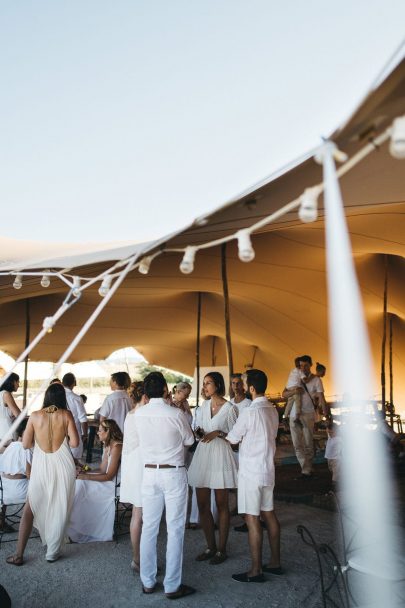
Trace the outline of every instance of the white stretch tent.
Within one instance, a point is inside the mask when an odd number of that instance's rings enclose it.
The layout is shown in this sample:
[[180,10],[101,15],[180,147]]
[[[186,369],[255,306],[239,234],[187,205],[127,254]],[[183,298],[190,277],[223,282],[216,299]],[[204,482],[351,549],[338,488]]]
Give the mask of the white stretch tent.
[[[167,252],[234,234],[276,211],[322,180],[322,170],[311,154],[181,231],[158,242],[98,248],[27,243],[1,239],[1,271],[60,269],[85,278],[96,276],[114,262],[137,252],[148,254],[164,252],[153,260],[147,277],[133,270],[69,358],[71,362],[105,357],[120,347],[133,346],[150,362],[192,374],[195,366],[197,293],[202,292],[201,345],[201,366],[226,365],[226,357],[220,245],[197,252],[194,272],[185,276],[179,271],[182,252]],[[296,354],[307,353],[328,366],[328,350],[323,208],[321,195],[318,220],[310,224],[301,223],[295,209],[255,232],[252,239],[256,255],[252,263],[244,264],[238,259],[237,244],[233,240],[227,247],[230,312],[235,371],[242,371],[253,362],[270,373],[272,392],[281,391]],[[388,140],[343,176],[340,180],[374,356],[376,385],[378,381],[383,321],[383,300],[385,265],[388,273],[388,307],[393,329],[394,395],[398,410],[405,409],[405,164],[390,155]],[[12,288],[13,276],[0,276],[0,349],[16,357],[24,348],[27,299],[33,337],[39,330],[44,317],[53,314],[68,291],[66,285],[54,277],[46,290],[40,286],[40,276],[23,278],[22,289]],[[405,64],[405,59],[368,95],[353,116],[330,137],[351,158],[387,129],[395,118],[405,113]],[[99,302],[98,283],[84,291],[81,300],[69,310],[30,355],[35,360],[56,360]],[[325,379],[328,392],[334,391]]]

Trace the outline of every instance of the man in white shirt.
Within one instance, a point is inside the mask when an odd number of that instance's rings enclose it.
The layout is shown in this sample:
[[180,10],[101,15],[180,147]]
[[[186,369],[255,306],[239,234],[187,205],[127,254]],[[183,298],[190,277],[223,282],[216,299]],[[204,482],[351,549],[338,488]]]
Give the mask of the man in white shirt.
[[195,592],[194,588],[182,584],[183,543],[186,518],[188,487],[186,470],[184,464],[184,447],[194,444],[194,435],[184,413],[179,409],[168,405],[163,398],[167,382],[161,374],[152,373],[144,379],[144,389],[146,397],[149,401],[146,405],[136,410],[135,444],[140,446],[144,468],[142,486],[143,523],[140,547],[140,574],[144,593],[154,593],[156,586],[157,560],[156,547],[159,526],[164,507],[166,508],[167,539],[166,564],[166,572],[164,580],[165,595],[170,599],[179,599]]
[[251,399],[248,398],[244,389],[242,377],[242,373],[235,373],[231,375],[231,392],[233,392],[233,396],[230,400],[230,402],[237,407],[239,416],[243,410],[251,404]]
[[99,411],[101,423],[104,419],[112,419],[117,423],[121,431],[123,433],[125,417],[132,408],[132,402],[127,392],[130,385],[130,378],[127,372],[116,372],[111,375],[110,386],[113,392],[105,398],[105,399]]
[[76,385],[76,379],[73,373],[66,373],[62,379],[62,383],[65,389],[68,408],[72,412],[79,438],[79,446],[76,448],[71,448],[72,455],[76,459],[82,458],[83,454],[83,441],[87,439],[88,433],[88,421],[87,416],[82,398],[80,396],[73,392],[73,390]]
[[[247,572],[232,575],[233,579],[239,582],[265,582],[264,572],[278,575],[283,573],[280,564],[280,526],[273,507],[273,493],[275,478],[274,458],[279,420],[276,408],[266,399],[267,377],[264,371],[253,369],[248,371],[244,377],[246,388],[253,398],[251,405],[242,412],[226,439],[232,444],[240,444],[238,480],[238,511],[245,514],[245,520],[248,527],[249,543],[252,561],[251,569]],[[260,522],[260,516],[266,524],[271,552],[271,560],[267,566],[262,566],[262,554],[263,532]]]
[[[313,434],[315,419],[315,408],[318,404],[327,415],[323,387],[321,379],[311,373],[312,359],[307,355],[300,356],[300,365],[302,374],[301,385],[297,388],[290,389],[286,388],[283,392],[283,397],[288,399],[298,391],[301,393],[301,407],[300,426],[293,424],[290,426],[291,436],[297,458],[301,467],[301,479],[309,479],[313,476],[312,472],[314,451],[313,442]],[[295,405],[293,405],[290,415],[291,419],[295,420]]]

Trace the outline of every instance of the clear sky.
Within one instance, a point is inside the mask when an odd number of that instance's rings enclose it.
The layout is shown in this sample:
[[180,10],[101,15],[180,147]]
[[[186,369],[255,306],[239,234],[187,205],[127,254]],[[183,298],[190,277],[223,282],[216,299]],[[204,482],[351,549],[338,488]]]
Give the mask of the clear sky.
[[4,1],[0,2],[0,169],[1,235],[24,239],[75,241],[142,240],[158,237],[184,226],[195,217],[219,205],[314,146],[350,115],[404,36],[405,2],[401,0],[176,0],[72,0],[61,2],[46,0]]

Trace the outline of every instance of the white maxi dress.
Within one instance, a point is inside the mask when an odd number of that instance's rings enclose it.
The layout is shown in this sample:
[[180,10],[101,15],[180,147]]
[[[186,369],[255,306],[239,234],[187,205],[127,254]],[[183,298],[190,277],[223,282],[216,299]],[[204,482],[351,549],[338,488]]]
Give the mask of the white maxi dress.
[[141,492],[143,473],[143,465],[140,448],[139,446],[135,447],[135,431],[136,419],[135,415],[136,408],[128,413],[125,419],[124,428],[124,437],[121,464],[120,502],[133,504],[136,507],[142,507],[142,497]]
[[[78,543],[82,543],[104,541],[109,541],[113,540],[115,512],[115,490],[116,480],[104,481],[97,481],[76,479],[73,508],[72,509],[67,534],[72,541]],[[107,468],[107,473],[110,463],[110,455],[108,455]]]
[[59,557],[61,546],[64,540],[66,528],[73,502],[76,472],[73,458],[66,437],[56,452],[44,452],[36,442],[34,450],[31,473],[28,489],[28,501],[34,516],[33,525],[39,532],[43,544],[47,546],[46,559],[51,561]]
[[4,395],[7,391],[0,391],[0,441],[7,434],[9,430],[12,425],[13,421],[9,408],[4,404]]
[[[223,439],[218,437],[207,443],[199,442],[193,457],[188,473],[188,481],[191,486],[198,488],[225,489],[237,487],[237,466],[233,451],[229,443]],[[211,417],[211,400],[206,400],[202,405],[199,414],[199,423],[206,434],[216,430],[220,430],[227,434],[233,427],[237,419],[237,409],[229,402],[225,402],[215,416]]]

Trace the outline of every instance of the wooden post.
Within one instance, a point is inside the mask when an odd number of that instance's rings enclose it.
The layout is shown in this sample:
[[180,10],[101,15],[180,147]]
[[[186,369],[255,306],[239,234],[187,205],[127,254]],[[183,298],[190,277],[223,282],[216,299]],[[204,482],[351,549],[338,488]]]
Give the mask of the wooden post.
[[381,366],[381,378],[382,400],[382,410],[385,418],[386,414],[386,387],[385,366],[386,344],[386,336],[387,314],[387,298],[388,276],[388,270],[387,255],[385,255],[385,275],[384,284],[383,307],[383,330],[382,343]]
[[390,407],[390,424],[393,429],[394,423],[394,414],[395,410],[394,406],[393,389],[393,324],[392,313],[389,316],[389,367],[390,389],[390,401],[389,399]]
[[227,353],[229,372],[230,378],[233,373],[233,359],[232,348],[231,333],[230,322],[229,299],[228,282],[227,275],[226,252],[226,248],[227,244],[225,243],[221,245],[221,259],[222,281],[223,287],[224,307],[225,325],[226,339]]
[[212,367],[215,367],[216,363],[215,346],[216,348],[216,336],[212,336],[212,344],[211,359],[211,363]]
[[200,392],[200,343],[201,321],[201,308],[202,296],[201,292],[198,292],[197,296],[197,322],[196,345],[196,408],[200,407],[199,406]]
[[[26,328],[25,337],[25,348],[29,347],[30,339],[30,302],[28,297],[25,302],[25,330]],[[23,394],[23,407],[26,407],[27,398],[28,380],[28,354],[24,362],[24,371]]]

